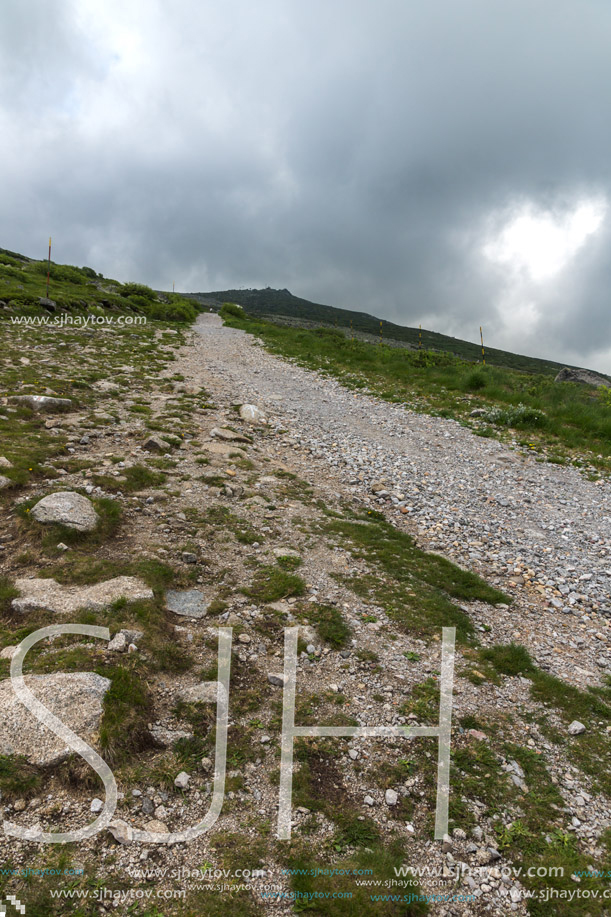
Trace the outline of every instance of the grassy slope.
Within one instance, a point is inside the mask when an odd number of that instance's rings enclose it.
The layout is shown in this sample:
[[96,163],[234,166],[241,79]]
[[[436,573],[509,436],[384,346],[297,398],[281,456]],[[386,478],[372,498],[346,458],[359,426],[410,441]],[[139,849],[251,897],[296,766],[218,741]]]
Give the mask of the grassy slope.
[[0,247],[0,318],[16,315],[34,315],[53,312],[87,313],[91,315],[118,312],[139,314],[151,319],[170,321],[192,321],[200,310],[191,302],[176,294],[158,294],[145,285],[132,283],[122,284],[117,281],[105,278],[89,267],[81,268],[51,262],[49,296],[55,305],[45,308],[40,301],[46,294],[47,262],[33,260]]

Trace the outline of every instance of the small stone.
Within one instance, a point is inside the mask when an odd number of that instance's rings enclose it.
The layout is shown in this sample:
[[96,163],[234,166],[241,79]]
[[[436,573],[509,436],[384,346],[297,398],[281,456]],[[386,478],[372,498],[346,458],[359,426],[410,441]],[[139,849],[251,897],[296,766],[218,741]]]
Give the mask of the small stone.
[[64,543],[63,542],[59,542],[56,546],[57,549],[63,552],[68,550],[68,546]]
[[104,804],[102,800],[96,797],[92,801],[90,807],[90,812],[95,813],[101,812],[104,807]]
[[191,552],[181,552],[181,558],[183,562],[189,564],[193,564],[197,563],[197,555]]
[[576,736],[582,734],[586,731],[585,725],[580,722],[575,720],[569,725],[568,730],[569,735]]
[[453,842],[452,837],[448,834],[444,834],[442,844],[442,852],[447,853],[451,852],[453,848]]
[[284,687],[288,678],[282,673],[269,673],[267,676],[268,681],[271,685],[279,687]]
[[395,806],[398,801],[398,794],[395,790],[391,789],[387,789],[385,793],[385,801],[388,806]]
[[26,801],[23,799],[19,799],[15,801],[14,806],[15,811],[24,811],[26,807]]
[[366,795],[364,798],[364,804],[370,807],[374,806],[374,800],[370,795]]
[[205,757],[201,759],[201,764],[202,768],[206,771],[209,771],[212,767],[212,762],[210,758],[206,757]]
[[120,819],[116,819],[111,822],[108,827],[108,831],[114,838],[118,842],[126,845],[131,843],[133,839],[133,832],[131,827],[124,821]]
[[169,444],[157,436],[152,436],[147,439],[142,448],[146,451],[160,453],[164,454],[168,452],[170,448]]
[[164,834],[169,833],[168,829],[165,823],[158,819],[153,819],[144,826],[144,830],[156,834]]
[[108,650],[115,652],[124,652],[127,645],[127,641],[126,637],[124,633],[118,632],[112,639],[108,644]]
[[0,658],[9,660],[13,658],[13,657],[17,651],[18,647],[16,646],[10,645],[3,648],[0,652]]
[[153,801],[148,797],[144,797],[142,801],[141,810],[145,815],[152,815],[155,809],[155,805]]
[[239,635],[238,639],[240,643],[244,644],[248,644],[252,641],[250,635],[243,633]]
[[190,775],[183,771],[178,774],[174,781],[175,786],[180,789],[186,789],[190,781]]

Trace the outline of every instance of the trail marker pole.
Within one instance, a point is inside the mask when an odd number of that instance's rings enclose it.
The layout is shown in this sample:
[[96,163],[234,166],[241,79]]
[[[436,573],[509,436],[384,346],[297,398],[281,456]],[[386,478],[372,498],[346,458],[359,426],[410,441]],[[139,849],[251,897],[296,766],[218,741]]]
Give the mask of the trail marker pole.
[[52,240],[49,236],[48,260],[48,268],[46,284],[46,298],[49,299],[49,287],[50,275],[51,253],[51,248]]
[[380,338],[379,342],[381,346],[382,343],[382,321],[380,321]]
[[419,348],[417,349],[421,350],[422,348],[422,342],[421,323],[419,326]]
[[483,335],[482,328],[480,325],[480,333],[481,345],[482,355],[483,365],[485,366],[486,361],[485,360],[485,353],[483,339]]

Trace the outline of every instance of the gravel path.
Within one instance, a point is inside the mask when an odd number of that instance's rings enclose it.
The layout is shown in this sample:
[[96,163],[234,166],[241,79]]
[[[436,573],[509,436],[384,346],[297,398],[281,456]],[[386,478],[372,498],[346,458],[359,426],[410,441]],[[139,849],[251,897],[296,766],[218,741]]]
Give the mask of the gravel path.
[[[340,489],[367,497],[403,519],[425,547],[442,552],[517,596],[511,616],[515,630],[517,608],[530,609],[529,620],[546,612],[538,623],[541,645],[555,646],[568,636],[574,664],[587,662],[600,672],[610,665],[609,644],[611,617],[611,493],[607,481],[590,481],[572,467],[538,463],[533,456],[490,439],[478,437],[455,421],[427,416],[365,394],[348,391],[335,380],[304,369],[266,352],[246,333],[223,326],[217,315],[207,314],[198,318],[196,341],[197,367],[210,390],[240,402],[253,402],[266,410],[277,429],[287,430],[278,444],[307,459],[312,475],[321,475]],[[568,677],[579,683],[594,673],[587,669]]]

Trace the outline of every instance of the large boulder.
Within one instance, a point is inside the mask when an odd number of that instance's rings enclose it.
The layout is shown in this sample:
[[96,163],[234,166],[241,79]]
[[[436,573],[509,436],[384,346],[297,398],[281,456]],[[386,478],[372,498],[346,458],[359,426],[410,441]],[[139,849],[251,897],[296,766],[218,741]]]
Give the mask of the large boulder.
[[31,516],[37,521],[44,524],[60,524],[81,532],[88,532],[95,529],[99,521],[99,517],[91,501],[76,492],[65,491],[51,494],[40,500],[31,510]]
[[16,580],[15,584],[21,595],[12,602],[13,608],[20,613],[40,609],[62,614],[73,613],[81,609],[97,611],[105,609],[120,598],[130,602],[154,599],[153,591],[142,581],[136,577],[121,576],[94,585],[82,587],[60,585],[55,580],[46,578],[21,578]]
[[598,387],[607,386],[611,386],[611,380],[597,373],[584,369],[569,368],[565,367],[559,372],[555,378],[554,382],[570,382]]
[[9,401],[16,403],[21,403],[26,405],[37,411],[49,413],[58,413],[72,411],[73,403],[71,399],[61,398],[51,396],[33,395],[20,395],[18,396],[9,396]]
[[[103,698],[111,684],[110,680],[92,672],[31,675],[25,677],[25,684],[42,704],[85,741],[90,744],[98,732],[103,710]],[[40,766],[56,765],[70,754],[71,750],[30,712],[21,702],[15,693],[10,678],[0,682],[0,755],[23,755],[33,764]]]

